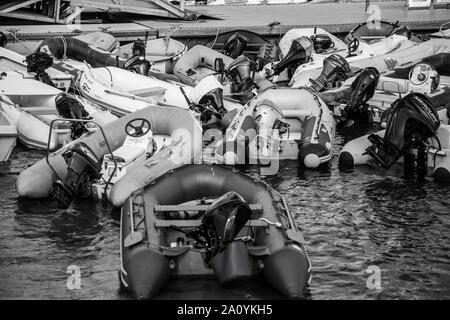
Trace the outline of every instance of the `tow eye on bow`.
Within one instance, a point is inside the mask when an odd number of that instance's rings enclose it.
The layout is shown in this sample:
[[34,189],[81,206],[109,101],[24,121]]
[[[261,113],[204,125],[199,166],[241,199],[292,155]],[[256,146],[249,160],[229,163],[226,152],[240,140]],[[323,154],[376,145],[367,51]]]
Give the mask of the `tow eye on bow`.
[[[439,117],[433,105],[427,96],[419,93],[410,93],[401,100],[397,100],[389,110],[385,135],[382,138],[375,134],[371,134],[368,138],[372,145],[365,150],[370,155],[383,167],[387,169],[391,167],[402,155],[404,159],[404,176],[412,176],[415,172],[419,178],[425,177],[427,166],[427,156],[428,138],[436,137],[438,128],[440,124]],[[414,151],[417,150],[417,156]]]

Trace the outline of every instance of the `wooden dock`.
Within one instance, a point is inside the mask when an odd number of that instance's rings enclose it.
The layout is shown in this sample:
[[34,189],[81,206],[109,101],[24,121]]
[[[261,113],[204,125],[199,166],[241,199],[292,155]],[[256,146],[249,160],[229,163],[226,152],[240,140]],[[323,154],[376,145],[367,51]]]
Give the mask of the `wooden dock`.
[[[316,3],[254,6],[250,5],[196,6],[195,11],[201,15],[197,21],[176,20],[157,17],[150,19],[144,16],[139,19],[134,17],[132,23],[90,24],[68,25],[18,25],[0,26],[0,31],[7,31],[15,28],[16,37],[22,40],[37,40],[58,35],[72,35],[76,32],[87,32],[105,30],[117,37],[119,41],[133,40],[139,37],[143,37],[147,31],[150,38],[161,37],[172,34],[175,26],[181,28],[174,34],[174,38],[191,39],[213,36],[218,33],[238,29],[242,29],[256,32],[264,36],[276,36],[280,33],[283,34],[292,28],[319,27],[333,33],[346,33],[358,24],[367,21],[371,15],[365,12],[365,3],[348,3]],[[450,9],[434,9],[406,10],[404,1],[395,1],[393,2],[374,2],[380,9],[381,19],[393,22],[397,21],[414,31],[436,30],[444,23],[450,21]]]
[[[186,21],[169,21],[160,19],[144,20],[135,20],[135,22],[151,28],[158,31],[159,36],[164,36],[171,31],[174,24],[181,27],[175,36],[184,38],[212,36],[218,33],[238,29],[253,31],[265,36],[277,34],[281,31],[282,34],[293,28],[319,27],[333,33],[344,33],[350,31],[355,25],[367,21],[371,15],[365,12],[365,3],[348,3],[315,3],[257,6],[244,5],[204,6],[195,8],[196,12],[203,15],[196,22]],[[404,1],[396,1],[392,2],[374,2],[373,4],[379,6],[381,19],[392,22],[399,21],[400,25],[405,25],[412,30],[432,30],[439,29],[440,25],[450,21],[450,9],[436,9],[406,10]],[[279,22],[281,26],[269,27],[273,22]]]
[[110,33],[119,41],[133,41],[139,37],[143,37],[148,31],[149,39],[156,38],[158,34],[158,32],[149,27],[134,23],[115,23],[113,24],[90,24],[68,25],[18,25],[0,26],[0,30],[8,35],[11,31],[16,38],[23,41],[34,40],[40,40],[56,36],[70,36],[77,35],[81,33],[86,33],[98,31],[104,31]]
[[141,15],[157,16],[167,18],[171,18],[195,20],[198,16],[190,10],[185,10],[185,0],[181,0],[175,5],[164,0],[120,0],[119,3],[115,0],[29,0],[25,1],[11,0],[2,0],[0,3],[0,16],[27,20],[61,24],[71,24],[75,19],[79,19],[83,11],[97,10],[104,11],[131,14],[137,13]]

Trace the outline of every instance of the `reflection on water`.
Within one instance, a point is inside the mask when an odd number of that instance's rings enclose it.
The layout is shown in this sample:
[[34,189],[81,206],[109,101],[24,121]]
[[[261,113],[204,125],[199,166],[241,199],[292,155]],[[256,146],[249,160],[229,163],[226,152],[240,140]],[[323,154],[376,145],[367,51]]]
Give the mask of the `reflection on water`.
[[[380,299],[450,298],[450,254],[448,237],[450,229],[450,186],[437,185],[431,178],[423,182],[406,181],[391,172],[365,167],[348,170],[339,170],[336,157],[330,167],[313,170],[300,169],[295,161],[283,162],[277,175],[264,179],[284,195],[307,242],[306,246],[313,264],[313,274],[310,290],[312,299]],[[19,172],[42,157],[44,153],[16,148],[9,164],[0,166],[0,218],[2,229],[0,233],[0,298],[61,299],[129,299],[128,295],[119,289],[118,272],[120,267],[119,252],[119,212],[107,212],[99,204],[89,200],[77,201],[67,210],[58,209],[50,200],[33,201],[18,199],[14,184]],[[240,288],[222,289],[214,280],[175,279],[156,298],[161,299],[276,299],[281,297],[266,285],[257,281],[249,281]],[[70,290],[66,288],[67,268],[72,264],[81,268],[81,290]],[[371,264],[381,267],[381,290],[366,288],[366,282],[369,275],[366,271]],[[345,142],[368,131],[353,128],[343,136],[337,135],[336,155]],[[250,167],[249,174],[257,176],[257,171]]]

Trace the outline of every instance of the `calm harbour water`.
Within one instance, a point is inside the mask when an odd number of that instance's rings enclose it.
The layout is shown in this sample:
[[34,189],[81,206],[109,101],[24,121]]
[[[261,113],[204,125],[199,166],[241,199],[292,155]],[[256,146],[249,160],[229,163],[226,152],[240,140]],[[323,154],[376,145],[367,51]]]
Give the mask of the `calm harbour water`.
[[[400,170],[392,170],[386,173],[382,169],[365,167],[344,171],[339,170],[336,156],[330,168],[317,171],[300,169],[295,161],[282,162],[278,175],[265,179],[285,196],[304,236],[313,267],[313,275],[310,287],[310,299],[450,299],[450,186],[436,184],[430,177],[422,183],[402,180]],[[66,210],[58,210],[50,200],[33,201],[19,199],[15,190],[15,181],[19,172],[42,157],[44,153],[16,147],[8,164],[0,165],[0,299],[130,299],[128,295],[119,289],[118,271],[120,267],[119,252],[119,219],[117,211],[109,214],[93,201],[78,201]],[[279,299],[279,295],[266,285],[255,281],[247,283],[240,288],[223,289],[213,280],[186,280],[172,280],[156,299]],[[69,265],[78,265],[81,271],[81,290],[69,290],[66,285]],[[381,290],[367,288],[366,282],[370,274],[365,271],[371,266],[378,266],[381,270]],[[343,135],[336,134],[336,155],[345,142],[364,133],[365,131],[350,130]]]

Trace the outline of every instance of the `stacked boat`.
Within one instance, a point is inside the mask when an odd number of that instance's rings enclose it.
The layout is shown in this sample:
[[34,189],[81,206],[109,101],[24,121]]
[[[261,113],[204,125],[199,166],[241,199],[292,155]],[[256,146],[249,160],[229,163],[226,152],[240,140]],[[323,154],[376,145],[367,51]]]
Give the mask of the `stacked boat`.
[[27,147],[47,150],[46,156],[19,174],[17,184],[18,196],[35,199],[50,197],[62,208],[68,208],[76,198],[91,197],[121,210],[121,285],[138,298],[152,298],[172,276],[215,276],[223,286],[238,285],[243,278],[261,277],[288,298],[304,298],[311,275],[311,267],[302,236],[284,198],[264,182],[241,173],[234,168],[241,164],[256,164],[263,175],[275,174],[281,160],[294,159],[303,167],[313,169],[329,165],[333,155],[336,130],[369,119],[386,129],[349,142],[342,150],[338,160],[341,165],[351,166],[375,162],[387,169],[399,161],[404,165],[406,176],[424,177],[431,166],[437,180],[450,182],[450,144],[448,68],[450,41],[444,37],[423,41],[401,28],[393,28],[387,35],[367,38],[359,26],[343,41],[322,29],[314,28],[289,30],[278,44],[250,32],[238,31],[218,35],[206,45],[198,45],[188,50],[184,44],[170,38],[136,41],[121,47],[110,35],[70,38],[59,37],[42,41],[26,56],[0,47],[0,141],[4,160],[10,154],[16,140]]

